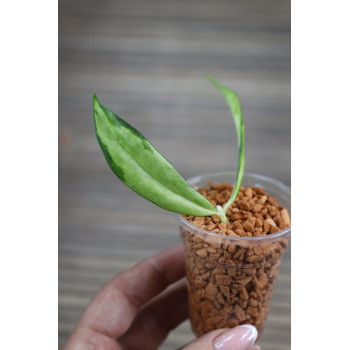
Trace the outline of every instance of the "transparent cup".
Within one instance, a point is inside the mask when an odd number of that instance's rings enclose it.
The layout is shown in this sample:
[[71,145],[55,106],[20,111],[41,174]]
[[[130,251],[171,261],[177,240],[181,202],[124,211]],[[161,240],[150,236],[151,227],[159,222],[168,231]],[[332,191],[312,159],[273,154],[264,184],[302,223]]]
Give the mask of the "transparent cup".
[[[180,226],[180,235],[185,246],[186,255],[185,259],[189,305],[189,315],[193,331],[197,337],[216,329],[223,328],[230,328],[243,324],[251,324],[256,327],[260,338],[266,321],[274,286],[284,254],[288,246],[291,234],[291,226],[276,233],[264,236],[240,237],[226,236],[204,230],[187,221],[182,215],[174,214],[175,218]],[[290,189],[280,182],[268,177],[247,173],[244,177],[242,185],[246,187],[252,186],[261,187],[272,197],[276,198],[279,205],[287,209],[290,215]],[[201,175],[188,179],[188,182],[196,188],[207,186],[209,182],[216,184],[225,182],[232,183],[235,175],[232,171],[212,174]]]

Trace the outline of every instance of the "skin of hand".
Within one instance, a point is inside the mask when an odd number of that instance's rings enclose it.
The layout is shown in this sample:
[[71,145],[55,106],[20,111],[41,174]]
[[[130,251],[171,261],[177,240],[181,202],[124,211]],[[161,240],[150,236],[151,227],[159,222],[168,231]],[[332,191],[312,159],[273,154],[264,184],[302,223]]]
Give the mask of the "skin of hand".
[[[183,245],[179,245],[166,250],[139,263],[130,269],[116,276],[106,283],[86,308],[66,344],[63,350],[156,350],[166,338],[169,332],[188,318],[188,310],[185,280],[183,278],[185,274]],[[257,336],[257,330],[252,326],[244,325],[229,329],[219,329],[206,334],[182,348],[184,350],[243,350],[247,349],[260,350],[259,346],[252,346]]]

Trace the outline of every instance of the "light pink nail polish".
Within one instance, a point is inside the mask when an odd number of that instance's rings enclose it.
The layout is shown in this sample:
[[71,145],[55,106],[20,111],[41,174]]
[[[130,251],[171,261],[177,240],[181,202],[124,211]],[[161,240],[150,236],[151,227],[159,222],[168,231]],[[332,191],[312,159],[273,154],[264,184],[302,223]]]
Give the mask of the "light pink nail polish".
[[248,350],[254,343],[256,339],[258,334],[256,328],[250,325],[241,325],[227,331],[216,338],[213,345],[216,350]]

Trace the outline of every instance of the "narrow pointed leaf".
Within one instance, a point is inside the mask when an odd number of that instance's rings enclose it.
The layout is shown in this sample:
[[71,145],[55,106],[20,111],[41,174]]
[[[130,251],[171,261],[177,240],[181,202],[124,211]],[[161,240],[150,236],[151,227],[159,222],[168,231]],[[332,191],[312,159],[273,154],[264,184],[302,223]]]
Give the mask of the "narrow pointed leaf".
[[217,210],[212,204],[189,185],[179,174],[176,170],[148,141],[143,135],[113,112],[102,105],[99,101],[96,95],[93,96],[93,105],[95,126],[95,130],[98,141],[108,163],[111,168],[121,181],[137,193],[160,207],[170,211],[188,215],[199,216],[207,216],[217,214]]
[[244,176],[245,160],[244,152],[245,150],[245,129],[243,121],[241,106],[240,101],[236,93],[230,89],[222,85],[213,79],[210,75],[206,74],[206,76],[217,88],[222,94],[225,98],[229,106],[236,127],[238,143],[239,150],[238,159],[238,164],[235,182],[234,189],[230,199],[224,206],[223,210],[225,214],[229,206],[233,203],[237,196]]

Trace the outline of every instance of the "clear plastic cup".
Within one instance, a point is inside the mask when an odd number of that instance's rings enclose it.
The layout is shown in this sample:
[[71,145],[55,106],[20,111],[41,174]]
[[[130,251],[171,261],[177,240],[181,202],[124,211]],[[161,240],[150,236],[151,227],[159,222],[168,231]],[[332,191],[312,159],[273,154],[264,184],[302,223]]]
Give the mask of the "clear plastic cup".
[[[193,331],[198,337],[215,329],[233,327],[243,324],[252,324],[257,328],[260,338],[266,321],[273,290],[283,256],[289,243],[291,232],[291,227],[266,236],[238,237],[226,236],[204,230],[187,221],[182,215],[174,214],[175,218],[180,226],[180,234],[185,246],[186,254],[185,261],[188,286],[189,315]],[[252,174],[245,174],[242,185],[246,187],[252,186],[261,187],[272,197],[276,198],[279,205],[287,209],[290,215],[290,189],[279,181],[264,176]],[[227,182],[233,184],[235,176],[232,171],[191,177],[188,182],[196,188],[207,186],[209,182],[216,184]]]

